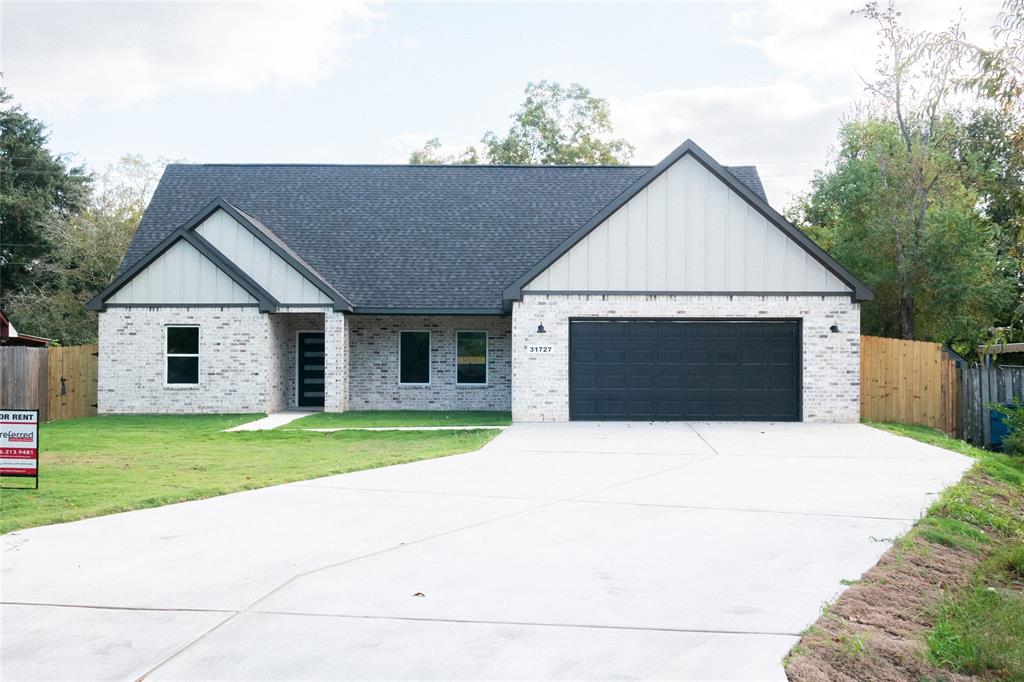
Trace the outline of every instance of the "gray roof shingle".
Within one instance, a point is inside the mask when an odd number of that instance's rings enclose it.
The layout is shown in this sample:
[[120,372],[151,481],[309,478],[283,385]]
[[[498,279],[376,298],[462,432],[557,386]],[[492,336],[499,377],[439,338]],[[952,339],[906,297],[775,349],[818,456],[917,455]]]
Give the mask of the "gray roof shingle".
[[[166,168],[122,264],[123,272],[214,199],[221,198],[254,219],[358,308],[501,309],[503,288],[520,276],[651,168],[636,166],[455,166],[170,164]],[[742,182],[763,199],[765,194],[754,166],[728,168]]]

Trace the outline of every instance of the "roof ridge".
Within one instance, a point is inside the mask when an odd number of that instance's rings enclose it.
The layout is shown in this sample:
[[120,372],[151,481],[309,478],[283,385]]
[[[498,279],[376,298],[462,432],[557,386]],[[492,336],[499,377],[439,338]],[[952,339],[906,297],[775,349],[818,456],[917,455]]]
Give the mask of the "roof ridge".
[[648,169],[653,166],[649,164],[638,165],[628,164],[421,164],[357,163],[307,163],[239,162],[203,162],[197,163],[178,162],[167,164],[169,166],[198,167],[272,167],[347,168],[428,168],[489,169],[503,168],[558,169],[572,168],[583,169]]

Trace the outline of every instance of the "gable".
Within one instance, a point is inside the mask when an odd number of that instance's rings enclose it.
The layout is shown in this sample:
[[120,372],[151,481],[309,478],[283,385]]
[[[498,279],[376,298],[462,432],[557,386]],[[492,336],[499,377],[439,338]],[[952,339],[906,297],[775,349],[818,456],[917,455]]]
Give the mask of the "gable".
[[738,292],[853,293],[853,288],[822,263],[821,259],[789,235],[736,190],[711,171],[693,155],[686,152],[524,285],[523,291],[634,292]]
[[318,304],[329,305],[333,303],[333,299],[329,297],[301,273],[225,211],[219,208],[193,229],[222,254],[284,305]]
[[184,239],[179,239],[146,267],[140,271],[107,299],[107,303],[116,305],[211,304],[255,305],[259,302],[214,263]]

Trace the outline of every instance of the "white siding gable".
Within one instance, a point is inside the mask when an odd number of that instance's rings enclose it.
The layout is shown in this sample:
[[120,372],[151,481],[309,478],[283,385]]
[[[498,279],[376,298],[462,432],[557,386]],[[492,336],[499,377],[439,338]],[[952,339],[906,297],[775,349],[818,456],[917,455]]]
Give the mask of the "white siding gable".
[[194,229],[218,250],[266,290],[283,305],[296,304],[332,304],[332,300],[304,276],[223,210],[218,210]]
[[111,304],[256,304],[256,300],[218,267],[186,241],[179,240],[137,274],[106,300]]
[[690,155],[685,155],[524,287],[526,291],[770,292],[847,292],[851,289]]

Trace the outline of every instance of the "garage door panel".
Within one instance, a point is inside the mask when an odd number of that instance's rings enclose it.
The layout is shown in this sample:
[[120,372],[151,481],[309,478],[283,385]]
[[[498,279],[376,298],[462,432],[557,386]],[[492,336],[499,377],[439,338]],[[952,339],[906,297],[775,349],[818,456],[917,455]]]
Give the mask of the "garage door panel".
[[572,419],[745,420],[800,420],[800,337],[798,321],[692,320],[604,320],[600,321],[572,321],[570,328],[570,415]]

